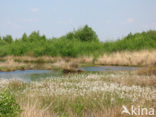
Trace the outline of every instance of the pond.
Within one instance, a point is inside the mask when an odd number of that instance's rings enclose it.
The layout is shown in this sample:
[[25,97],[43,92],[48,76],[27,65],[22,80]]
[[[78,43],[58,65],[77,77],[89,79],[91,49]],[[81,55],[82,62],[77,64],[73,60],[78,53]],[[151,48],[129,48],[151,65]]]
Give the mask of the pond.
[[[26,70],[22,71],[20,70],[16,70],[18,71],[6,72],[0,72],[0,79],[17,79],[27,82],[39,80],[54,76],[56,77],[57,76],[61,76],[62,74],[61,72],[54,70]],[[84,67],[78,68],[84,71],[95,71],[97,72],[100,71],[98,72],[103,71],[130,71],[139,69],[139,67],[133,67],[117,66],[100,66],[96,67]]]
[[81,70],[86,71],[130,71],[139,69],[141,67],[135,67],[121,66],[98,66],[96,67],[82,67]]
[[59,74],[59,72],[51,70],[26,70],[22,71],[20,70],[16,70],[18,71],[4,72],[0,72],[0,78],[3,79],[17,79],[27,82],[38,80],[40,80],[44,78],[47,78],[53,76],[58,76]]

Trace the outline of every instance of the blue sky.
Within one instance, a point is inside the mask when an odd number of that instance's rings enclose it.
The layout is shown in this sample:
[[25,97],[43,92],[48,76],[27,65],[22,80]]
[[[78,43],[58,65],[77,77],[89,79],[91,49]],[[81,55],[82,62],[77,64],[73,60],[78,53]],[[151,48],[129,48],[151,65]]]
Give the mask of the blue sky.
[[41,34],[45,34],[48,37],[57,37],[61,36],[74,29],[81,27],[86,24],[90,26],[95,30],[101,41],[117,39],[126,35],[130,32],[135,33],[133,32],[138,32],[145,31],[151,29],[156,29],[156,0],[0,0],[0,35],[3,36],[7,34],[11,34],[15,38],[21,37],[21,35],[25,32],[28,34],[35,30],[40,30]]

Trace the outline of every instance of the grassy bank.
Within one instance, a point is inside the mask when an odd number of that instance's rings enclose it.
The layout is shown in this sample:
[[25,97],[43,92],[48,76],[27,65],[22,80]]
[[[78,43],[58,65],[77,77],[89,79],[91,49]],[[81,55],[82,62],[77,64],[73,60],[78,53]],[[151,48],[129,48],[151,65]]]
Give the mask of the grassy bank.
[[153,95],[156,90],[155,86],[156,76],[140,76],[133,72],[102,72],[100,73],[86,73],[62,76],[63,77],[57,78],[53,77],[46,80],[28,83],[22,83],[21,81],[13,80],[0,80],[0,90],[7,88],[15,95],[17,103],[18,103],[23,111],[21,116],[24,117],[86,117],[90,116],[101,117],[111,117],[118,116],[126,117],[126,114],[121,114],[122,109],[122,105],[126,105],[129,109],[131,105],[138,107],[138,105],[142,107],[151,108],[156,108],[154,95]]
[[104,54],[96,58],[93,56],[86,56],[74,58],[70,57],[60,57],[42,56],[38,57],[24,56],[11,56],[1,57],[0,60],[0,71],[10,71],[17,70],[36,69],[48,69],[46,70],[53,69],[61,69],[72,70],[72,71],[82,66],[101,66],[106,65],[125,66],[145,66],[145,67],[153,65],[156,63],[156,50],[143,50],[139,51],[135,51],[131,52],[129,51],[117,52],[109,54]]
[[127,36],[122,38],[115,41],[100,42],[94,30],[86,25],[86,26],[72,32],[70,32],[63,36],[58,38],[48,38],[47,39],[45,35],[40,35],[40,33],[38,32],[33,32],[29,35],[23,34],[23,36],[22,37],[15,40],[14,38],[14,41],[10,35],[8,35],[4,37],[0,37],[0,56],[22,56],[42,56],[63,57],[74,57],[91,56],[95,59],[99,56],[104,55],[102,54],[107,53],[109,54],[114,52],[129,51],[147,50],[156,49],[156,31],[149,31],[140,33],[132,34],[131,33]]

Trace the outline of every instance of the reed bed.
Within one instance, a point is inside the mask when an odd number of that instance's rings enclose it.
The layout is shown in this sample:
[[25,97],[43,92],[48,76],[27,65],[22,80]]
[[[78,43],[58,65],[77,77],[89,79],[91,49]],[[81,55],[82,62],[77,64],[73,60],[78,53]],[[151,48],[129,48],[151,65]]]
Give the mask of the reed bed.
[[112,54],[106,54],[106,53],[101,56],[97,57],[96,59],[92,56],[85,56],[76,58],[68,57],[63,58],[61,57],[42,56],[40,57],[22,56],[11,56],[1,57],[0,60],[0,71],[8,71],[17,70],[22,69],[20,70],[29,69],[67,69],[73,71],[80,66],[84,64],[85,65],[107,65],[126,66],[152,66],[153,69],[152,69],[148,71],[152,71],[156,68],[154,67],[153,67],[156,62],[156,50],[139,50],[141,51],[136,51],[132,52],[128,51],[111,53]]

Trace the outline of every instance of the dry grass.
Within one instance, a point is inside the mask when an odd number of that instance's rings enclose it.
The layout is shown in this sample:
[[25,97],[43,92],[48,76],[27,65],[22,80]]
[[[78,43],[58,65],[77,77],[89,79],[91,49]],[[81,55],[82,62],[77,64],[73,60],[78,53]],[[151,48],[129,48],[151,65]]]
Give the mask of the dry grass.
[[9,58],[4,61],[6,62],[0,62],[0,71],[12,71],[18,69],[24,69],[22,68],[26,67],[23,63],[19,63],[14,61],[11,57],[7,57]]
[[[38,57],[20,56],[22,57],[16,56],[8,56],[1,58],[0,59],[0,71],[10,71],[20,69],[22,70],[27,69],[39,69],[37,68],[44,69],[51,69],[56,68],[61,69],[59,68],[71,70],[76,68],[81,64],[92,64],[94,63],[96,65],[110,65],[129,66],[143,66],[154,65],[152,64],[156,63],[156,50],[149,51],[145,50],[141,50],[143,51],[128,52],[130,51],[112,53],[110,54],[105,54],[95,59],[94,58],[94,57],[85,57],[72,58],[68,57],[64,58],[60,57],[54,57],[44,56]],[[150,71],[153,70],[152,68]]]
[[139,76],[141,75],[138,75],[138,71],[132,73],[128,73],[123,76],[122,75],[118,75],[118,72],[117,75],[111,75],[113,76],[107,75],[106,76],[103,80],[109,82],[116,82],[116,83],[128,86],[132,86],[134,85],[144,87],[152,86],[156,86],[156,78],[155,76],[143,75]]
[[[22,117],[56,117],[58,116],[54,115],[53,116],[49,113],[47,109],[49,108],[44,108],[42,109],[38,107],[38,105],[39,101],[34,100],[33,104],[32,102],[31,104],[28,100],[27,104],[23,105],[24,104],[21,104],[21,107],[24,111],[21,116]],[[24,102],[20,102],[22,103]]]
[[146,75],[151,76],[152,75],[156,75],[156,64],[149,66],[143,68],[138,71],[138,74],[141,75]]
[[156,50],[149,51],[145,50],[141,50],[143,51],[128,52],[128,51],[123,52],[119,52],[113,53],[109,55],[105,54],[97,59],[95,64],[104,65],[119,65],[134,66],[139,66],[154,65],[152,64],[156,63]]
[[74,69],[78,67],[78,64],[75,62],[71,60],[67,60],[67,58],[63,59],[58,57],[59,58],[47,57],[36,57],[38,58],[30,57],[20,57],[8,56],[4,58],[3,57],[3,62],[1,57],[1,60],[2,62],[0,62],[0,71],[11,71],[18,70],[35,69],[48,69],[46,70],[53,69],[67,69],[76,70]]
[[146,107],[151,107],[156,109],[156,101],[153,95],[156,90],[155,83],[153,83],[152,78],[155,82],[155,76],[140,76],[133,72],[102,72],[100,73],[90,73],[74,74],[70,74],[65,76],[55,77],[50,78],[46,80],[33,82],[26,84],[16,80],[11,81],[7,80],[8,81],[2,80],[0,82],[0,89],[10,87],[9,89],[14,92],[17,101],[20,105],[23,110],[22,117],[110,117],[119,116],[125,117],[128,115],[121,115],[122,105],[130,106],[131,105],[138,105]]

